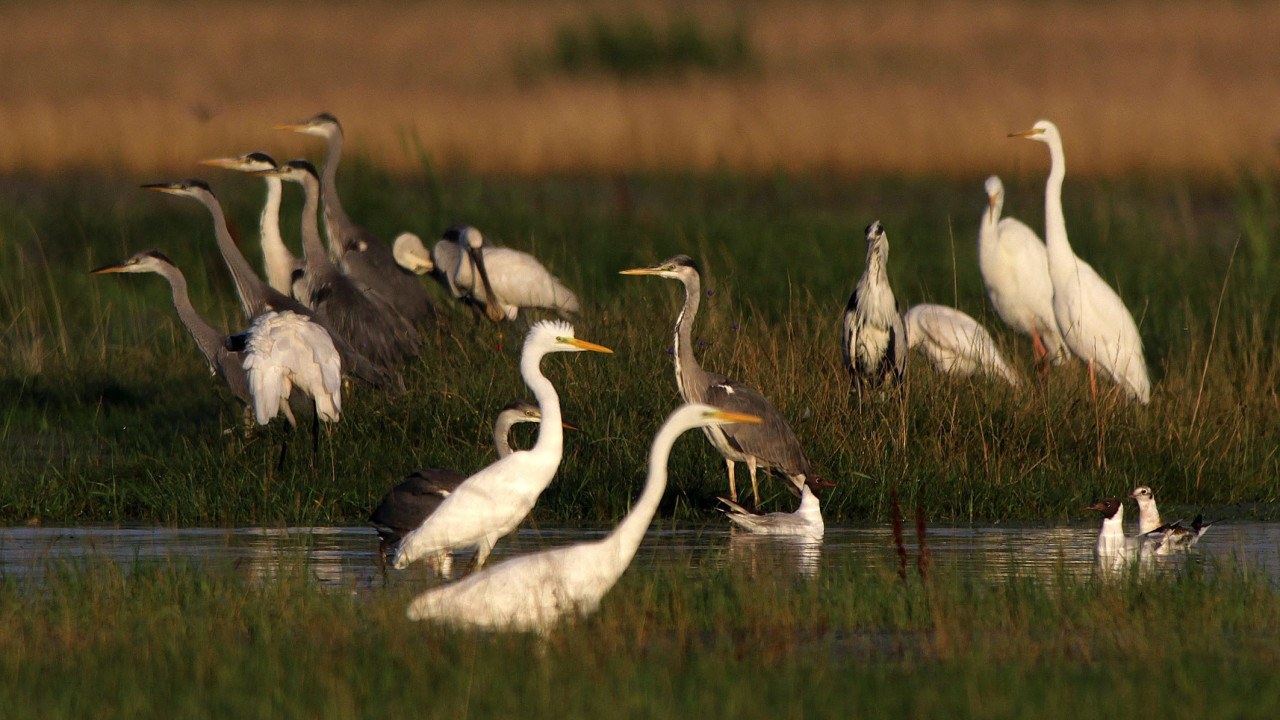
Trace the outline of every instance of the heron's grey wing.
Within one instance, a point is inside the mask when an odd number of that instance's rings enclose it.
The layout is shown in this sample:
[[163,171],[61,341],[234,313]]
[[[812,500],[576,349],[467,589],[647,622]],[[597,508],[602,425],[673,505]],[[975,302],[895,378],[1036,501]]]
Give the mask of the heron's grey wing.
[[342,254],[342,271],[363,290],[375,293],[391,306],[396,312],[413,325],[429,325],[436,321],[436,311],[426,291],[414,275],[397,264],[391,247],[360,227],[355,237],[349,240]]
[[449,470],[432,468],[416,470],[384,495],[379,505],[369,517],[369,522],[395,531],[394,539],[419,526],[466,477],[460,473]]
[[755,415],[762,419],[762,424],[729,424],[720,428],[730,443],[743,453],[757,458],[762,466],[789,476],[801,475],[812,476],[812,469],[792,428],[773,405],[760,393],[753,388],[738,381],[726,379],[709,387],[707,397],[708,403],[718,408]]
[[889,345],[887,355],[892,364],[892,370],[896,380],[902,380],[906,370],[909,341],[904,320],[895,303],[895,311],[893,321],[889,329]]
[[845,366],[849,373],[853,376],[857,375],[855,346],[857,338],[857,318],[856,314],[858,298],[856,287],[849,299],[843,316],[842,329],[842,353]]

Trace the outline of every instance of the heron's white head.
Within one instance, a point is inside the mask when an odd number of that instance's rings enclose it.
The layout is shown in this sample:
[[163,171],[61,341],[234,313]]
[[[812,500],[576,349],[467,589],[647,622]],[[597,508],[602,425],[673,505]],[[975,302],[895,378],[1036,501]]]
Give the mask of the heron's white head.
[[1102,512],[1105,519],[1111,519],[1118,516],[1123,519],[1123,506],[1119,499],[1113,498],[1108,498],[1098,503],[1084,508],[1086,510],[1094,510]]
[[543,353],[556,352],[570,352],[591,351],[612,354],[612,349],[576,338],[573,326],[568,322],[557,320],[543,320],[534,324],[528,332],[525,342],[525,352],[538,351]]
[[692,258],[684,254],[679,254],[657,264],[645,267],[622,270],[619,274],[630,275],[656,275],[664,278],[681,280],[689,276],[700,276],[700,268]]
[[1154,495],[1152,490],[1147,486],[1138,486],[1130,493],[1129,497],[1135,499],[1141,508],[1149,507],[1154,501]]
[[1030,129],[1020,132],[1010,134],[1009,137],[1019,137],[1048,143],[1052,140],[1060,137],[1056,125],[1048,120],[1039,120]]
[[521,400],[517,400],[507,405],[500,411],[499,416],[509,418],[510,422],[514,423],[541,422],[541,412],[537,405]]
[[210,186],[203,180],[194,178],[173,182],[142,185],[141,188],[160,192],[194,198],[202,200],[215,198]]
[[398,265],[408,271],[420,275],[427,274],[433,271],[435,266],[431,255],[415,233],[405,232],[396,237],[393,243],[393,255]]
[[288,130],[320,137],[327,139],[335,135],[342,136],[342,128],[336,117],[328,113],[322,113],[300,123],[277,125],[273,129],[280,130]]
[[319,177],[313,165],[308,161],[300,159],[294,159],[274,168],[250,172],[252,175],[264,177],[277,177],[283,180],[300,183],[305,185],[310,183],[319,184]]
[[142,251],[119,263],[105,266],[92,270],[90,274],[127,273],[142,273],[147,272],[164,273],[166,269],[175,267],[171,260],[157,250]]
[[256,172],[274,169],[277,165],[276,161],[267,154],[260,152],[253,152],[237,157],[202,160],[197,164],[245,172]]
[[889,248],[887,234],[878,220],[871,223],[866,229],[867,253],[867,265],[871,266],[874,260],[879,260],[882,264],[886,261]]

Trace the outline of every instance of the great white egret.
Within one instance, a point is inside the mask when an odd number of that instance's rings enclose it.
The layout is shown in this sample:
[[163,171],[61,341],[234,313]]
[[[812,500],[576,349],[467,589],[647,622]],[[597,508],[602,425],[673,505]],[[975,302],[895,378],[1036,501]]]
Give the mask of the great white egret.
[[842,323],[842,349],[845,367],[860,391],[865,386],[877,387],[888,377],[901,381],[906,370],[907,340],[905,328],[900,309],[888,280],[887,265],[889,246],[887,236],[878,220],[866,228],[867,251],[864,271],[848,301]]
[[920,349],[938,372],[965,377],[980,372],[999,376],[1015,387],[1019,386],[1021,381],[1017,373],[1010,368],[1000,353],[993,339],[983,326],[966,313],[946,306],[931,304],[919,304],[910,308],[903,316],[909,347]]
[[1005,197],[1005,190],[999,177],[992,175],[985,182],[988,204],[982,215],[978,239],[979,267],[991,304],[1005,324],[1017,332],[1031,337],[1037,364],[1046,358],[1055,365],[1068,360],[1067,348],[1058,328],[1053,309],[1053,285],[1049,273],[1046,246],[1032,229],[1012,216],[1001,218]]
[[713,425],[703,428],[706,437],[725,459],[731,499],[737,501],[735,473],[735,462],[746,462],[751,476],[754,503],[759,503],[757,468],[763,468],[788,479],[787,488],[799,495],[799,487],[808,480],[818,479],[791,427],[774,406],[757,390],[746,384],[702,368],[693,353],[691,330],[702,296],[700,271],[697,264],[687,255],[680,254],[652,266],[619,271],[625,275],[651,275],[681,281],[685,291],[685,300],[676,321],[672,352],[678,389],[685,402],[705,403],[725,410],[755,415],[764,419],[761,424],[726,426]]
[[1135,321],[1119,296],[1088,264],[1075,255],[1069,243],[1061,196],[1066,167],[1061,137],[1056,126],[1048,120],[1039,120],[1031,129],[1011,135],[1046,143],[1050,149],[1051,167],[1045,191],[1046,238],[1049,271],[1053,287],[1053,304],[1056,321],[1069,349],[1089,366],[1091,386],[1096,395],[1096,385],[1093,381],[1096,366],[1117,383],[1133,398],[1145,405],[1150,400],[1150,382],[1143,354],[1142,343]]
[[410,620],[430,620],[462,627],[547,632],[566,615],[584,616],[597,610],[600,601],[630,564],[659,505],[667,480],[666,465],[672,445],[680,434],[695,427],[720,426],[729,423],[760,423],[759,417],[725,411],[702,404],[689,404],[675,410],[658,432],[650,449],[648,477],[642,493],[618,527],[603,539],[515,557],[449,585],[433,588],[413,600],[406,612]]
[[[728,499],[718,498],[727,508],[721,509],[733,523],[747,532],[764,535],[774,535],[795,537],[813,540],[822,540],[825,529],[818,498],[811,486],[815,483],[807,482],[801,488],[800,504],[796,512],[776,512],[764,514],[757,514]],[[823,482],[824,487],[832,484]]]
[[522,377],[537,399],[542,418],[536,443],[532,449],[515,452],[470,476],[417,528],[402,538],[393,565],[399,570],[424,555],[440,556],[454,549],[477,546],[476,566],[481,567],[498,539],[510,532],[524,519],[553,478],[561,460],[563,448],[560,402],[555,388],[540,370],[540,362],[548,353],[589,351],[612,353],[608,348],[575,338],[573,326],[563,321],[540,321],[527,333],[520,364]]

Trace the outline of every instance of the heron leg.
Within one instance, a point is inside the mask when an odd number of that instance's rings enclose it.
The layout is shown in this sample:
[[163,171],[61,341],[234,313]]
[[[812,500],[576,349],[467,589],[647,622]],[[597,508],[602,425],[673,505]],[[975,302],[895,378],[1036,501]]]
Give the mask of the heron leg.
[[736,491],[735,466],[735,462],[731,459],[725,458],[729,483],[730,493],[730,499],[737,503],[738,497]]
[[447,581],[451,575],[452,569],[452,554],[446,550],[440,553],[437,559],[438,571],[441,578]]
[[758,509],[759,503],[758,481],[756,472],[757,468],[757,460],[753,457],[748,457],[747,464],[750,473],[753,495],[753,509]]

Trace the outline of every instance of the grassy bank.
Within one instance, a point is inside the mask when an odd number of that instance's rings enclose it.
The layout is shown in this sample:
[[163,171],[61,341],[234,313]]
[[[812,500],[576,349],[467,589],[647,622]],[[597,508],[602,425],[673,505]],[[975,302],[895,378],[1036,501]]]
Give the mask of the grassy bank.
[[[903,305],[926,301],[954,304],[985,322],[1022,373],[1031,373],[1029,344],[1004,330],[986,304],[976,266],[976,226],[984,204],[980,179],[785,177],[751,181],[728,175],[499,180],[421,175],[398,180],[353,161],[340,179],[350,213],[385,238],[409,228],[427,237],[464,218],[504,244],[533,251],[585,299],[577,334],[615,349],[616,355],[551,356],[543,365],[560,390],[567,418],[583,429],[569,434],[562,471],[534,511],[538,520],[601,522],[620,516],[638,490],[649,439],[677,398],[667,347],[681,295],[673,281],[617,276],[617,271],[686,251],[703,263],[709,293],[694,331],[702,363],[760,387],[789,418],[820,472],[839,483],[823,501],[828,518],[882,521],[891,487],[935,521],[1072,518],[1085,502],[1149,483],[1166,505],[1275,503],[1280,405],[1276,397],[1277,258],[1269,251],[1277,220],[1269,177],[1242,176],[1233,186],[1203,186],[1184,179],[1067,180],[1066,210],[1074,248],[1116,286],[1139,322],[1156,390],[1149,408],[1133,407],[1111,391],[1094,404],[1079,363],[1056,370],[1019,395],[995,382],[941,379],[916,357],[901,401],[859,403],[850,397],[838,350],[838,318],[864,260],[863,226],[878,217],[890,233],[890,278]],[[279,433],[242,428],[239,410],[209,374],[172,311],[164,281],[152,276],[90,277],[88,269],[154,246],[172,257],[190,278],[195,305],[219,328],[244,327],[205,212],[196,203],[142,193],[131,178],[88,176],[50,181],[9,178],[0,187],[0,439],[0,520],[325,524],[360,521],[387,486],[415,466],[477,468],[490,461],[489,427],[497,408],[527,394],[515,370],[519,339],[448,305],[446,328],[405,371],[409,392],[393,399],[357,387],[344,401],[344,416],[313,457],[304,434],[295,439],[282,471],[275,471]],[[704,441],[686,438],[676,446],[665,514],[687,517],[708,513],[724,487],[723,464]],[[214,176],[248,254],[256,259],[258,183]],[[1039,227],[1042,176],[1008,177],[1008,211]]]
[[62,569],[38,590],[0,583],[0,699],[46,718],[127,716],[346,717],[358,716],[529,717],[663,716],[708,713],[750,718],[835,713],[873,717],[938,716],[1070,718],[1092,715],[1200,717],[1209,710],[1233,717],[1274,717],[1280,706],[1273,670],[1280,641],[1280,598],[1272,581],[1237,569],[1192,567],[1182,573],[1105,582],[1061,576],[1047,581],[966,579],[943,565],[925,582],[851,568],[809,580],[756,576],[731,568],[698,578],[665,571],[630,571],[593,618],[562,628],[543,643],[531,637],[459,633],[403,620],[408,590],[321,591],[299,566],[264,584],[247,583],[231,568],[201,570],[162,564],[127,573],[108,565]]

